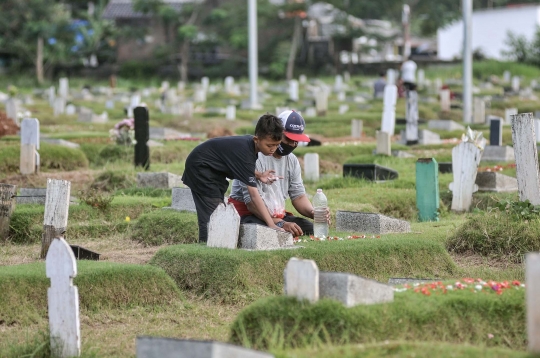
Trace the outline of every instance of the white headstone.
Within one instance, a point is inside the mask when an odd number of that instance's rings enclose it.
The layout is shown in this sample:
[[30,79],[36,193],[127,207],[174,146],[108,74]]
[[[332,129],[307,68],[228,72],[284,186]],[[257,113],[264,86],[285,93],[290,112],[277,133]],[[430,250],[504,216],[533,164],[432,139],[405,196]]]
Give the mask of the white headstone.
[[8,98],[5,105],[7,117],[12,119],[15,123],[19,124],[18,115],[19,110],[20,112],[19,105],[17,99],[13,98]]
[[194,103],[190,101],[188,101],[184,103],[182,107],[182,115],[186,118],[191,118],[193,117],[194,107]]
[[68,78],[61,78],[60,77],[59,82],[58,96],[63,98],[66,99],[69,95],[69,83]]
[[66,109],[66,101],[65,97],[57,97],[54,102],[53,113],[54,116],[57,116],[61,114],[64,114]]
[[135,94],[131,96],[130,101],[130,107],[133,109],[139,106],[140,106],[141,101],[141,97],[139,94]]
[[162,91],[167,91],[170,87],[170,85],[168,81],[162,81],[161,88]]
[[337,75],[335,76],[334,91],[339,92],[343,90],[343,78],[341,75]]
[[305,117],[308,118],[313,118],[317,116],[317,111],[315,107],[307,107],[305,113]]
[[518,109],[516,108],[506,108],[505,111],[505,124],[510,125],[511,125],[511,116],[514,115],[518,114]]
[[324,90],[319,88],[315,94],[316,110],[318,116],[325,116],[327,112],[328,108],[328,93]]
[[520,88],[520,77],[516,76],[513,76],[512,79],[511,85],[513,92],[519,92]]
[[201,84],[202,88],[205,92],[208,91],[209,87],[209,82],[210,84],[209,78],[205,76],[201,78]]
[[71,104],[68,104],[65,109],[65,114],[68,115],[75,115],[76,113],[76,109],[75,105]]
[[25,118],[21,123],[21,138],[20,161],[20,170],[22,175],[33,174],[39,169],[39,157],[36,151],[39,147],[40,139],[39,121],[34,118]]
[[444,112],[449,112],[451,109],[451,99],[450,90],[448,89],[444,89],[439,92],[440,99],[440,103],[441,111]]
[[386,85],[384,91],[384,101],[382,117],[382,123],[381,130],[393,136],[395,128],[395,109],[398,95],[397,90],[397,86],[393,85]]
[[208,238],[207,247],[218,247],[223,248],[236,249],[238,244],[240,221],[240,217],[233,204],[228,203],[226,205],[222,203],[217,207],[210,217],[208,225]]
[[339,93],[338,91],[337,97],[338,101],[342,102],[346,100],[346,93],[344,91],[340,91]]
[[418,140],[418,121],[419,117],[418,110],[418,93],[415,91],[408,91],[407,103],[406,110],[406,143],[416,143]]
[[503,81],[507,83],[511,81],[511,75],[510,71],[504,71],[503,76]]
[[474,100],[474,113],[473,115],[474,123],[479,124],[485,124],[486,122],[485,107],[485,103],[482,98],[475,97]]
[[285,288],[284,286],[285,295],[295,297],[300,300],[308,300],[312,303],[319,301],[319,270],[314,260],[304,260],[292,257],[288,262],[284,272],[284,276]]
[[114,101],[112,100],[107,100],[105,103],[105,108],[108,109],[114,109],[115,105],[114,106]]
[[54,86],[50,86],[48,90],[48,98],[49,104],[52,108],[54,105],[54,100],[56,97],[56,90]]
[[354,138],[360,138],[362,133],[363,125],[363,124],[362,120],[353,119],[351,122],[351,136]]
[[226,109],[226,119],[229,120],[235,120],[236,118],[236,106],[232,105],[228,105]]
[[528,200],[534,205],[540,205],[540,181],[538,165],[538,156],[536,144],[536,136],[533,113],[524,113],[512,116],[512,137],[514,148],[516,167],[516,173],[518,184],[518,189],[520,201]]
[[319,181],[319,155],[316,153],[306,153],[304,157],[304,179],[307,181]]
[[344,71],[343,75],[343,79],[345,83],[349,83],[351,78],[351,76],[349,72],[348,71]]
[[290,81],[289,82],[289,99],[295,102],[299,100],[299,84],[297,80],[292,80]]
[[299,82],[302,86],[303,85],[307,83],[307,79],[306,75],[300,75],[299,78]]
[[468,211],[471,205],[473,193],[477,191],[478,187],[475,183],[477,171],[482,155],[482,150],[474,144],[470,142],[463,142],[452,149],[452,163],[453,181],[449,187],[453,194],[452,204],[451,209],[455,211]]
[[48,290],[48,310],[50,337],[51,350],[54,356],[61,357],[76,357],[80,355],[81,343],[80,323],[79,314],[79,299],[77,286],[73,286],[73,278],[77,276],[77,266],[75,257],[71,248],[63,238],[58,238],[53,240],[49,248],[46,258],[46,275],[51,281],[51,286]]
[[198,103],[206,102],[206,90],[205,92],[204,88],[196,88],[194,92],[193,102]]
[[376,137],[377,143],[376,150],[376,154],[382,154],[384,155],[391,156],[391,139],[390,135],[386,132],[382,131],[376,131]]
[[183,81],[179,81],[177,84],[177,88],[178,92],[183,92],[185,89],[185,83]]
[[233,94],[234,79],[235,78],[231,76],[227,76],[224,81],[224,89],[226,94],[231,95]]
[[535,90],[536,89],[538,85],[538,81],[534,79],[530,81],[530,87],[533,89],[531,90]]
[[442,87],[442,80],[440,78],[436,78],[434,81],[434,85],[435,93],[439,93]]
[[535,252],[536,253],[527,253],[525,260],[525,284],[526,288],[525,292],[526,300],[526,319],[528,343],[528,348],[529,352],[538,354],[540,351],[540,306],[538,298],[540,297],[540,254]]
[[349,110],[349,106],[347,105],[340,105],[339,108],[338,113],[340,114],[344,114],[348,112]]

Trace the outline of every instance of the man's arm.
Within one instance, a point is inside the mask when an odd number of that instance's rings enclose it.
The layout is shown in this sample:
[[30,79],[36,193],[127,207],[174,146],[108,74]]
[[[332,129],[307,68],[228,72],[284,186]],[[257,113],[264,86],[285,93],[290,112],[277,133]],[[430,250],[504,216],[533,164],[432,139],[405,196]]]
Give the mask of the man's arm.
[[302,215],[309,218],[313,219],[314,215],[314,212],[313,207],[307,196],[307,195],[304,194],[292,200],[292,203],[295,209]]
[[259,217],[266,222],[267,226],[274,229],[281,230],[280,228],[276,226],[265,205],[256,187],[248,186],[247,185],[247,189],[251,197],[251,202],[259,213],[260,215]]

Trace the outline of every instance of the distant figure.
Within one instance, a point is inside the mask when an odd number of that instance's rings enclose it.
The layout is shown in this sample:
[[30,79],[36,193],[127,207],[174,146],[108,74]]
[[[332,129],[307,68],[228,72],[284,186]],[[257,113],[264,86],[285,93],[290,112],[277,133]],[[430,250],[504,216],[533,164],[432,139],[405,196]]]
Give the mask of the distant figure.
[[384,96],[384,89],[386,85],[386,82],[385,73],[382,72],[378,75],[380,76],[378,80],[374,82],[373,88],[374,86],[374,98],[383,98]]
[[402,64],[401,69],[401,78],[403,82],[403,86],[405,87],[407,91],[416,89],[416,74],[417,66],[415,62],[409,59]]

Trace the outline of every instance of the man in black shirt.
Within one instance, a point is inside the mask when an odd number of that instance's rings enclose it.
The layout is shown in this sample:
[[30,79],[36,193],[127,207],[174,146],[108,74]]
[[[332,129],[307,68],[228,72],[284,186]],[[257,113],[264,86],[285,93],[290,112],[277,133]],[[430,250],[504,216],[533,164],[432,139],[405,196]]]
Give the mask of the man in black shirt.
[[278,229],[267,210],[264,203],[257,190],[257,179],[265,183],[273,181],[274,171],[270,170],[261,173],[255,171],[255,163],[260,152],[265,155],[273,155],[281,141],[283,130],[282,121],[269,113],[260,117],[255,129],[255,136],[239,136],[214,138],[206,141],[197,146],[188,156],[186,160],[182,181],[191,189],[198,217],[199,235],[199,243],[207,242],[209,218],[218,205],[223,202],[224,195],[228,187],[228,179],[237,179],[246,184],[253,203],[262,214],[266,223],[270,228]]

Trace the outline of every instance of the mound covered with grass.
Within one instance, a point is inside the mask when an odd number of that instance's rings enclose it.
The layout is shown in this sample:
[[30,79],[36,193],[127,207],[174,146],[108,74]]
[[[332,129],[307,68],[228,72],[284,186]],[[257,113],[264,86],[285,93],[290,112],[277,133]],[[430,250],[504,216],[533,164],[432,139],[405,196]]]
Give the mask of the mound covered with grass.
[[[79,289],[80,309],[94,311],[115,308],[126,308],[136,306],[168,304],[171,300],[181,299],[181,293],[168,275],[162,269],[148,265],[136,265],[89,261],[77,261],[78,273],[73,282]],[[30,322],[37,322],[39,318],[46,317],[47,311],[47,290],[50,285],[50,280],[46,277],[44,261],[35,263],[0,267],[0,317],[4,324],[26,324]]]
[[[89,162],[83,151],[79,149],[69,148],[62,146],[41,143],[39,152],[40,156],[40,170],[45,171],[59,170],[70,171],[88,167]],[[18,173],[20,166],[20,145],[5,145],[0,151],[0,173]]]
[[517,219],[505,212],[493,211],[480,215],[471,215],[466,222],[462,225],[448,238],[447,245],[448,250],[457,253],[471,253],[494,259],[516,263],[522,262],[525,254],[529,252],[536,252],[540,250],[540,218],[534,218],[527,220]]
[[391,277],[450,277],[457,269],[442,244],[396,235],[379,239],[356,241],[310,242],[301,244],[306,247],[294,250],[253,251],[210,248],[204,245],[176,245],[160,249],[152,259],[151,264],[161,267],[172,277],[181,289],[222,302],[244,304],[252,302],[261,297],[281,293],[283,289],[283,272],[289,259],[295,257],[315,260],[320,270],[327,271],[349,272],[385,282]]
[[[133,197],[120,195],[114,197],[108,208],[104,210],[82,203],[78,205],[71,205],[69,209],[68,224],[66,236],[70,241],[86,238],[106,237],[115,234],[128,232],[133,223],[126,222],[126,217],[136,219],[144,213],[150,213],[154,210],[163,211],[155,208],[162,206],[170,205],[170,200],[162,197],[142,196]],[[40,241],[43,230],[44,206],[31,204],[18,205],[11,217],[9,239],[12,243],[23,244],[32,244]],[[167,232],[171,231],[168,227],[158,226],[153,232],[158,232],[160,228]]]
[[325,345],[314,348],[292,350],[276,353],[276,357],[283,358],[332,358],[336,357],[347,358],[373,358],[377,357],[396,358],[408,357],[423,358],[452,358],[456,357],[467,358],[487,357],[510,358],[520,358],[531,357],[531,355],[525,352],[501,348],[493,348],[433,342],[417,342],[385,341],[377,343],[348,345],[342,346],[327,346]]
[[180,212],[173,210],[157,210],[141,215],[133,227],[131,233],[131,238],[148,246],[168,244],[179,244],[194,243],[198,242],[198,229],[197,218],[195,214],[187,212]]
[[524,349],[526,345],[524,290],[509,290],[500,295],[464,290],[446,294],[427,296],[409,291],[395,294],[394,302],[384,304],[364,305],[348,308],[336,301],[325,299],[313,304],[290,297],[269,297],[256,302],[242,311],[232,325],[230,340],[234,343],[246,345],[259,349],[285,349],[311,346],[323,343],[337,345],[356,343],[371,343],[392,340],[421,341],[436,341],[466,344],[500,346],[516,349]]

